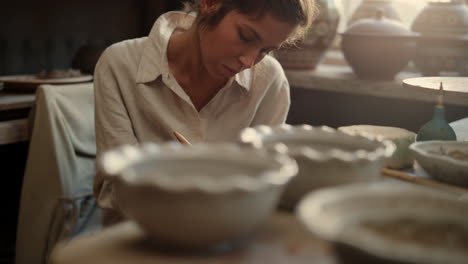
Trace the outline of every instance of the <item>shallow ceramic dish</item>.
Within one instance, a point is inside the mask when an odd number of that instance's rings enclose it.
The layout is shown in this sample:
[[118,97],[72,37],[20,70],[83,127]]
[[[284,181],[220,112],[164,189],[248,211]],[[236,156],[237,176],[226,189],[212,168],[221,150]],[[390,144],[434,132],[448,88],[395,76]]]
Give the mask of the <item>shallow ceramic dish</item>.
[[259,126],[245,129],[241,134],[241,142],[251,144],[257,147],[271,148],[279,143],[286,145],[288,154],[297,161],[299,168],[299,173],[287,186],[281,201],[282,207],[293,208],[303,195],[318,188],[356,182],[371,181],[379,178],[386,159],[392,155],[396,146],[390,141],[382,140],[363,135],[351,135],[326,126],[314,127],[306,125],[297,126],[283,125],[276,127]]
[[316,235],[331,242],[342,263],[374,264],[378,263],[395,264],[409,263],[442,264],[459,264],[466,263],[468,255],[468,203],[461,201],[450,195],[431,189],[398,183],[379,182],[381,183],[351,185],[326,189],[312,193],[302,200],[298,207],[297,214],[303,224]]
[[153,144],[146,144],[139,147],[126,146],[103,155],[102,164],[104,171],[117,176],[114,187],[118,204],[125,215],[134,220],[144,229],[153,241],[165,247],[193,250],[206,250],[225,247],[250,236],[270,215],[277,205],[278,200],[285,185],[297,172],[297,166],[294,160],[285,155],[272,151],[248,148],[232,144],[203,144],[191,146],[176,144],[159,145]]
[[417,142],[410,145],[410,150],[418,163],[430,176],[438,180],[449,183],[466,187],[468,187],[468,142],[452,141],[424,141],[420,142]]

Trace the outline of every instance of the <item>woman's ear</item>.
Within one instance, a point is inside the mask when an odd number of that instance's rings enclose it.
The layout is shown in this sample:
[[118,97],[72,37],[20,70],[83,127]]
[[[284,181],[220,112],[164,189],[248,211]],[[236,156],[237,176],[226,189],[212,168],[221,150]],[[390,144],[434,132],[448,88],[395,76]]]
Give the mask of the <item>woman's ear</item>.
[[200,11],[202,14],[213,13],[217,11],[221,6],[221,0],[201,0],[200,5]]

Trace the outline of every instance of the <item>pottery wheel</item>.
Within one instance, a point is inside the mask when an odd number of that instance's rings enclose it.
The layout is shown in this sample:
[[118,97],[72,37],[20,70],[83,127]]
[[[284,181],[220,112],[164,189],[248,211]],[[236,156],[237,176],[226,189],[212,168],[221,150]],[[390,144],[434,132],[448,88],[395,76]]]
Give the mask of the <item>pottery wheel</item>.
[[418,77],[416,78],[410,78],[403,80],[403,86],[406,87],[417,88],[430,89],[438,91],[441,82],[443,83],[443,87],[445,92],[453,93],[457,94],[458,93],[468,93],[468,77]]

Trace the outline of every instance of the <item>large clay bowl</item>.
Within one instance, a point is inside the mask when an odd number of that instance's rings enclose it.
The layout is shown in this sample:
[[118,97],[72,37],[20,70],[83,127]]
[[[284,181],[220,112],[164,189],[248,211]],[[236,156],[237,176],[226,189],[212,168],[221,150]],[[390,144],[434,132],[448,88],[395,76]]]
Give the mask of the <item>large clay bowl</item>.
[[183,146],[179,144],[158,145],[154,144],[147,144],[139,147],[127,146],[105,153],[103,160],[104,171],[115,175],[114,189],[118,205],[125,215],[139,224],[151,240],[165,247],[190,250],[208,250],[233,244],[250,236],[271,214],[275,208],[285,185],[297,173],[297,166],[294,160],[283,154],[231,144],[203,144],[191,146]]

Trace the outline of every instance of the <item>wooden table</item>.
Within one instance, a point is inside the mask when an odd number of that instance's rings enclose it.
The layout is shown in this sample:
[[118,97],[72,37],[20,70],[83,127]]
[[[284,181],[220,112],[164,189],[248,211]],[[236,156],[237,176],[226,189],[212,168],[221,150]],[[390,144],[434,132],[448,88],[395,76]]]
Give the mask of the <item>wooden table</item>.
[[35,94],[23,93],[19,93],[1,92],[0,90],[0,111],[12,110],[26,108],[30,108],[34,105],[35,101]]
[[276,212],[271,218],[247,244],[242,248],[218,254],[194,255],[187,254],[181,255],[176,255],[165,253],[148,244],[143,233],[134,223],[130,221],[111,227],[93,235],[87,235],[59,245],[53,252],[50,259],[52,264],[130,264],[176,264],[198,264],[234,264],[255,263],[282,264],[286,263],[293,264],[337,264],[338,262],[332,254],[332,250],[326,242],[315,237],[300,224],[293,214],[285,212]]
[[28,140],[28,133],[29,129],[28,124],[27,113],[35,103],[35,94],[8,93],[0,91],[0,145],[20,142]]
[[[221,264],[260,263],[298,263],[335,264],[339,262],[334,255],[332,249],[328,243],[314,236],[301,225],[292,213],[279,211],[274,214],[268,222],[248,244],[243,248],[223,254],[213,255],[176,255],[166,254],[148,244],[142,231],[133,222],[129,221],[104,230],[99,233],[83,236],[66,243],[59,244],[53,252],[50,259],[52,264],[76,264],[80,263],[95,264],[126,264],[130,263],[135,264],[169,264],[176,263],[180,264],[189,263],[195,264],[199,263],[208,264],[212,263]],[[458,137],[462,138],[468,135],[468,117],[452,123]],[[383,180],[404,183],[399,180],[391,178],[383,178]],[[460,193],[453,193],[455,199],[460,197]]]

